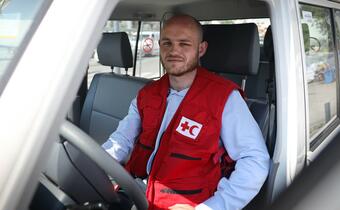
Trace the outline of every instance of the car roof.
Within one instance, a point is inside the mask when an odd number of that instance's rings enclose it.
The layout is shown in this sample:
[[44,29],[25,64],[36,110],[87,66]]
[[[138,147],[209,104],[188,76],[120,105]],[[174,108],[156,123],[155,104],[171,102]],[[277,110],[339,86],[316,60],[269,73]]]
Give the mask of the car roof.
[[176,13],[186,13],[191,15],[200,20],[234,19],[255,18],[260,18],[269,17],[269,11],[266,3],[262,1],[246,0],[217,0],[213,1],[207,0],[175,0],[171,1],[157,0],[125,0],[119,2],[112,13],[110,19],[113,20],[142,20],[159,21],[164,19],[167,14]]

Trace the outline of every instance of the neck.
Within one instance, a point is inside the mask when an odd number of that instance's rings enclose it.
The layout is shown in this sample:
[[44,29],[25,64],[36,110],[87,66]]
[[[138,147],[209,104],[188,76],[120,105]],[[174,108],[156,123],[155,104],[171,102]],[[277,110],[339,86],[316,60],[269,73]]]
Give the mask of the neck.
[[180,91],[187,88],[191,86],[195,78],[197,71],[197,69],[194,70],[189,72],[188,72],[180,76],[170,75],[169,76],[170,87],[175,90]]

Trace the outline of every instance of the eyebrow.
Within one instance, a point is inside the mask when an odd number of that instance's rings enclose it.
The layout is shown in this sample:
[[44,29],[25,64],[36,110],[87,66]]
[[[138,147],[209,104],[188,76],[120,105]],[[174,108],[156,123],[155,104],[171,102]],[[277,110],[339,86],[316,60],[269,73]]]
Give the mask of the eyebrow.
[[[174,40],[178,42],[183,42],[190,43],[193,41],[189,39],[180,39],[178,40]],[[164,37],[165,38],[161,38],[160,41],[172,41],[168,38]]]
[[165,37],[166,38],[161,38],[160,41],[170,41],[170,39]]

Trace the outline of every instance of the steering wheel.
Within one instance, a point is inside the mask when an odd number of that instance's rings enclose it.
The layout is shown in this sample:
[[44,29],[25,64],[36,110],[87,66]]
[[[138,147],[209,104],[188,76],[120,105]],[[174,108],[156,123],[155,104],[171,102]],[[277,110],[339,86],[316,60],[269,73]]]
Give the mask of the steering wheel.
[[148,203],[146,198],[142,190],[128,172],[114,159],[95,142],[92,138],[79,128],[68,121],[64,121],[60,129],[60,135],[66,139],[70,143],[77,148],[86,155],[100,167],[104,172],[110,176],[122,187],[129,197],[134,203],[138,210],[146,210],[148,207]]

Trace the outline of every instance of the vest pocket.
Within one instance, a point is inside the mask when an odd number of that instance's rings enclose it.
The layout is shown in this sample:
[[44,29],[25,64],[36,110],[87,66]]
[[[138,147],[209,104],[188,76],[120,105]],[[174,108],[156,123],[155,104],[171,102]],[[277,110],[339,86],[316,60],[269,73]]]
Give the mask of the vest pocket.
[[199,157],[193,157],[186,155],[178,153],[172,153],[171,152],[170,157],[182,159],[187,160],[200,160],[203,158]]
[[[146,168],[148,160],[154,149],[153,145],[151,144],[154,142],[150,141],[150,135],[146,135],[149,134],[146,132],[140,136],[135,145],[129,161],[128,162],[125,168],[133,175],[131,176],[143,178],[147,177]],[[151,131],[151,133],[155,133],[153,132]]]
[[136,146],[138,146],[145,150],[153,151],[153,147],[147,145],[142,143],[139,141],[138,141]]
[[166,155],[161,163],[161,167],[157,173],[156,172],[156,177],[163,180],[163,179],[168,180],[169,178],[173,180],[174,179],[181,179],[184,177],[191,178],[195,179],[196,178],[204,175],[204,168],[209,161],[209,154],[197,153],[193,153],[174,151]]
[[162,193],[172,194],[185,195],[193,195],[197,194],[202,193],[203,189],[202,188],[198,189],[190,190],[181,190],[168,188],[164,188],[159,191]]
[[207,187],[205,187],[199,184],[195,184],[187,180],[186,182],[166,182],[154,181],[154,188],[155,192],[154,193],[155,197],[152,199],[154,204],[160,209],[167,209],[171,206],[177,204],[187,204],[191,205],[195,207],[195,206],[209,198],[212,194]]

